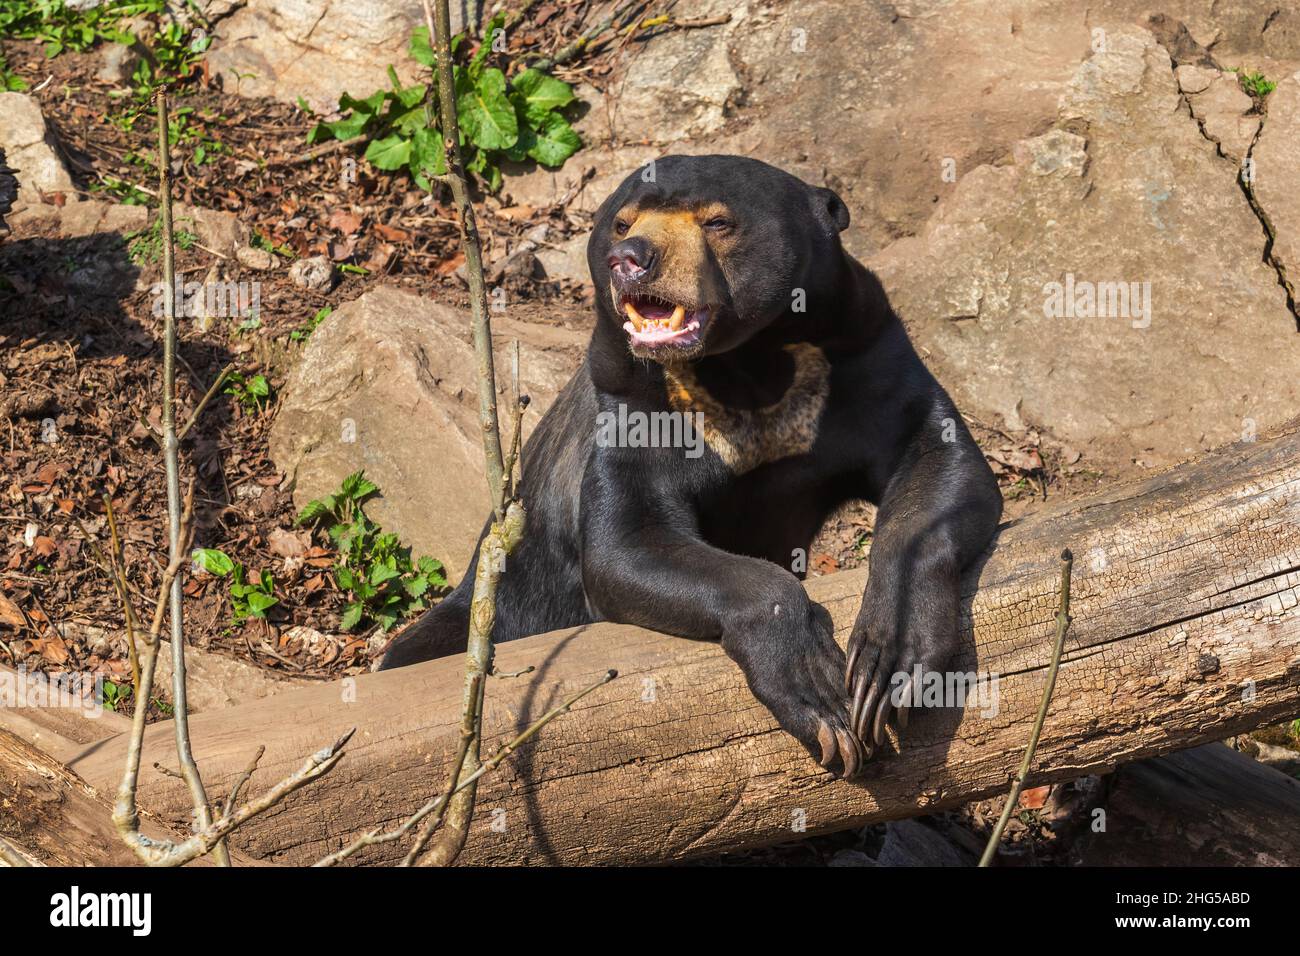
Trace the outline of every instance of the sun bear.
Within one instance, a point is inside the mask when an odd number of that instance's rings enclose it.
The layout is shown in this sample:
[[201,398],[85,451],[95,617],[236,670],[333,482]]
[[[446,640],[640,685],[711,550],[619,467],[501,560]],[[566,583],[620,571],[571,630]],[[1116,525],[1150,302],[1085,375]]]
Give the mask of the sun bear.
[[[841,247],[850,212],[837,195],[749,157],[667,156],[631,174],[597,210],[588,249],[597,318],[584,363],[540,421],[522,453],[521,493],[528,517],[527,532],[499,584],[495,642],[601,620],[628,623],[687,638],[717,640],[779,724],[831,772],[852,777],[884,742],[886,721],[903,728],[911,700],[907,674],[942,670],[958,644],[960,573],[986,548],[1001,516],[1002,500],[995,478],[949,397],[922,364],[875,276]],[[792,567],[832,511],[849,499],[864,499],[878,506],[864,599],[845,655],[834,641],[826,612],[810,601]],[[455,590],[396,638],[380,666],[398,667],[465,649],[474,566]]]

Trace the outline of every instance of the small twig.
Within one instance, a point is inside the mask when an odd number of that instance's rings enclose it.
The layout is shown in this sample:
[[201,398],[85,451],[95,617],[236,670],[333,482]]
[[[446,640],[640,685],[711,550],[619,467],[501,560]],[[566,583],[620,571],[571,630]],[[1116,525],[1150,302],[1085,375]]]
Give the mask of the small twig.
[[223,806],[222,815],[228,815],[233,807],[237,806],[240,792],[249,781],[256,770],[265,751],[265,745],[260,745],[247,767],[236,782]]
[[366,141],[368,137],[363,134],[348,139],[331,141],[312,148],[294,157],[278,159],[267,162],[267,167],[289,166],[302,164],[351,146],[360,144]]
[[219,374],[197,405],[182,428],[178,431],[177,438],[178,442],[183,440],[194,425],[206,406],[236,366],[232,363],[221,370]]
[[993,859],[1005,828],[1023,789],[1040,737],[1054,688],[1067,632],[1071,621],[1069,612],[1072,553],[1068,548],[1061,553],[1061,571],[1058,598],[1057,629],[1054,649],[1043,693],[1027,748],[1000,817],[991,834],[979,863],[979,867],[987,867]]
[[140,685],[140,670],[136,634],[137,622],[133,604],[126,586],[125,562],[112,506],[111,495],[106,492],[102,495],[110,534],[114,586],[123,605],[128,641],[129,659],[132,671],[133,683],[133,693],[138,693]]
[[494,664],[489,676],[500,679],[507,679],[516,678],[531,673],[535,671],[535,665],[530,665],[520,670],[511,672],[500,671]]
[[465,768],[466,756],[470,748],[475,742],[481,726],[483,696],[481,692],[482,674],[472,674],[469,698],[475,703],[463,711],[461,739],[457,757],[452,766],[444,796],[437,801],[430,817],[421,829],[401,866],[410,867],[416,863],[435,830],[441,823],[450,799],[457,791],[459,782]]

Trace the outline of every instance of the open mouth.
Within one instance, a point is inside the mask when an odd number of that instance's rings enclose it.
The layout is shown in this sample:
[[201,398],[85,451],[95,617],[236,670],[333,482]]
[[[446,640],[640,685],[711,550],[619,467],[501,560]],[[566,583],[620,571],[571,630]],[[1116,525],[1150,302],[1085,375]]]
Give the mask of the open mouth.
[[621,298],[621,308],[628,319],[623,326],[633,345],[651,349],[669,348],[688,349],[700,343],[709,318],[709,309],[690,309],[683,305],[669,302],[650,296],[629,296]]

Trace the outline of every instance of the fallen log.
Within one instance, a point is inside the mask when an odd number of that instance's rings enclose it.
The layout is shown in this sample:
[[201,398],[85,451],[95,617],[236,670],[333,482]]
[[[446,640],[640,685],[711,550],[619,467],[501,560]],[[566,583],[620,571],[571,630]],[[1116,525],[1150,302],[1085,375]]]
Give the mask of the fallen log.
[[[953,669],[998,675],[996,705],[919,711],[912,717],[900,754],[878,758],[857,782],[836,781],[823,772],[751,697],[738,670],[714,644],[671,638],[627,626],[601,624],[524,639],[499,647],[497,667],[507,673],[533,666],[526,676],[490,680],[484,722],[487,752],[611,666],[623,675],[554,722],[484,782],[464,863],[651,863],[750,847],[932,811],[1005,791],[1028,738],[1051,651],[1061,548],[1075,550],[1072,627],[1030,785],[1066,779],[1229,736],[1300,713],[1300,434],[1270,440],[1238,445],[1133,485],[1044,511],[1003,528],[992,552],[966,576],[963,644]],[[328,776],[238,832],[233,843],[255,857],[293,863],[311,862],[373,827],[395,825],[443,785],[458,742],[464,661],[457,657],[333,684],[307,687],[192,719],[195,754],[213,795],[222,795],[260,743],[268,748],[252,787],[279,779],[311,752],[353,725],[359,729],[343,761]],[[831,612],[842,643],[859,604],[866,572],[851,571],[809,581],[808,592]],[[142,771],[140,804],[169,821],[188,821],[191,806],[184,785],[150,768]],[[121,767],[124,740],[112,737],[70,762],[96,787],[114,786]],[[172,728],[158,723],[149,728],[146,764],[170,754]],[[391,844],[363,852],[357,862],[392,861],[402,850]]]
[[[112,821],[111,793],[96,792],[54,756],[0,725],[0,866],[14,866],[14,856],[30,865],[87,867],[139,865],[136,856],[121,840]],[[185,831],[166,827],[149,818],[141,821],[143,833],[156,840],[181,840]],[[236,865],[263,865],[236,852],[231,855]],[[196,864],[213,865],[206,858]]]
[[1220,743],[1216,743],[1121,767],[1107,783],[1105,831],[1087,832],[1080,861],[1087,866],[1300,866],[1300,782]]

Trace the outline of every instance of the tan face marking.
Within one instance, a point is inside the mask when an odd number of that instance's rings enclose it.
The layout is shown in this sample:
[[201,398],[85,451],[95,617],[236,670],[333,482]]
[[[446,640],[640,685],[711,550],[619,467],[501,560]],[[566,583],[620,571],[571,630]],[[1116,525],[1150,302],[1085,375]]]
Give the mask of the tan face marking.
[[729,237],[717,234],[712,240],[706,233],[705,224],[717,219],[731,220],[727,208],[720,203],[713,202],[688,209],[640,208],[634,203],[618,211],[616,220],[631,225],[622,238],[643,237],[653,245],[660,258],[656,277],[646,289],[647,293],[688,308],[700,308],[718,303],[723,299],[722,277],[715,262],[710,259],[710,246],[712,242],[715,258],[730,246]]
[[817,437],[819,421],[828,399],[830,364],[821,350],[809,343],[794,343],[783,347],[795,360],[795,371],[791,385],[776,403],[759,409],[736,409],[722,405],[699,384],[690,365],[665,369],[665,380],[669,404],[678,412],[703,412],[704,439],[734,474],[743,474],[769,462],[810,452]]

